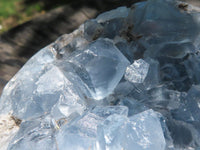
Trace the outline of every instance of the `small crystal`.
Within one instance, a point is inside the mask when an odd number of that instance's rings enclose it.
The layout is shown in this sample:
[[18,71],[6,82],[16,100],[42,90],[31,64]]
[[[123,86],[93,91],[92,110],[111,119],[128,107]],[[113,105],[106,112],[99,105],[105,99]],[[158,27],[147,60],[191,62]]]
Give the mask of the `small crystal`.
[[135,61],[134,62],[134,63],[127,67],[125,75],[125,79],[133,83],[143,83],[147,75],[149,67],[149,64],[144,61],[145,60],[140,59]]
[[98,106],[94,108],[91,112],[101,117],[105,118],[111,115],[116,114],[126,116],[128,115],[128,108],[124,106],[109,106],[101,107],[103,106]]
[[40,118],[35,120],[35,119],[23,122],[22,123],[20,127],[20,129],[16,136],[13,139],[8,148],[8,150],[22,150],[22,149],[26,150],[30,149],[31,150],[40,150],[42,149],[47,150],[51,149],[52,150],[56,150],[56,142],[53,135],[54,131],[53,132],[54,128],[51,119],[49,116],[45,116]]
[[[98,125],[102,123],[105,118],[114,114],[118,114],[122,116],[127,116],[128,111],[126,106],[115,106],[117,107],[112,106],[102,107],[99,106],[94,108],[94,109],[87,113],[82,117],[75,121],[69,126],[66,126],[68,125],[62,127],[62,131],[57,134],[56,137],[57,142],[59,149],[64,150],[67,148],[72,149],[95,149],[96,145],[96,141],[97,131]],[[77,140],[72,140],[75,139]]]
[[96,18],[97,22],[102,23],[100,22],[104,22],[114,19],[119,18],[123,18],[127,17],[129,12],[129,8],[124,7],[120,7],[114,10],[109,11],[100,15]]
[[149,110],[138,114],[134,116],[129,119],[128,118],[124,116],[124,117],[117,115],[112,115],[107,118],[98,129],[99,137],[98,135],[99,144],[101,149],[112,149],[119,150],[123,149],[132,150],[133,148],[139,150],[156,150],[154,149],[160,150],[164,150],[165,148],[165,141],[162,130],[161,125],[157,116],[156,113],[151,110]]
[[126,106],[127,106],[129,111],[128,110],[128,115],[129,117],[142,112],[146,110],[148,110],[148,109],[145,105],[138,101],[130,98],[125,98],[121,100],[120,104]]

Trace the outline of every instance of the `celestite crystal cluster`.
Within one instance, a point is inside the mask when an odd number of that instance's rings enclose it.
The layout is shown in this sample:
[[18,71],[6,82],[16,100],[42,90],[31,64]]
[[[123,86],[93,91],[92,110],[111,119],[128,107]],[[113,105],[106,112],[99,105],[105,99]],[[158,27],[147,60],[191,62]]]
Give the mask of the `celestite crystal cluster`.
[[4,140],[0,135],[0,149],[15,150],[200,150],[200,40],[200,13],[192,6],[175,1],[167,0],[149,0],[145,2],[137,3],[130,8],[122,7],[103,13],[96,18],[86,22],[77,30],[70,34],[64,35],[57,40],[34,55],[10,81],[6,86],[0,100],[0,117],[10,116],[20,127],[9,134],[13,135]]

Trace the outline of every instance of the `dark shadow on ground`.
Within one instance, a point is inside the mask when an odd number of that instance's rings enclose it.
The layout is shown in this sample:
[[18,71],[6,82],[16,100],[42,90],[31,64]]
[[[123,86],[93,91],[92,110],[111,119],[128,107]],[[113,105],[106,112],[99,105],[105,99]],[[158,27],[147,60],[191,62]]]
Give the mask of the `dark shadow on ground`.
[[[34,54],[38,50],[50,43],[54,41],[56,38],[65,33],[70,33],[75,29],[87,19],[95,17],[98,14],[104,11],[115,8],[121,5],[130,5],[130,0],[118,0],[114,1],[108,0],[88,0],[87,2],[83,0],[77,0],[74,2],[69,1],[65,2],[66,3],[68,2],[68,5],[63,6],[52,11],[40,17],[33,20],[27,22],[12,29],[5,33],[1,35],[1,40],[10,44],[15,47],[14,54],[21,57],[26,57],[28,58]],[[64,0],[56,1],[43,0],[48,7],[52,6],[52,7],[59,3],[60,4],[64,3],[63,1]],[[82,13],[88,18],[82,19],[77,16],[73,18],[74,15],[79,12]],[[28,3],[32,3],[37,1],[24,0]]]
[[[80,6],[86,5],[91,7],[95,7],[99,9],[105,9],[106,7],[109,8],[113,7],[113,5],[119,6],[120,5],[127,5],[127,3],[132,3],[131,0],[76,0],[76,2],[73,0],[33,0],[35,1],[31,0],[24,0],[24,4],[27,5],[35,4],[36,3],[41,2],[43,5],[43,9],[46,10],[51,10],[53,8],[57,8],[55,7],[61,6],[75,2],[76,3]],[[136,0],[134,1],[138,1],[140,0]],[[76,6],[77,8],[77,5]]]

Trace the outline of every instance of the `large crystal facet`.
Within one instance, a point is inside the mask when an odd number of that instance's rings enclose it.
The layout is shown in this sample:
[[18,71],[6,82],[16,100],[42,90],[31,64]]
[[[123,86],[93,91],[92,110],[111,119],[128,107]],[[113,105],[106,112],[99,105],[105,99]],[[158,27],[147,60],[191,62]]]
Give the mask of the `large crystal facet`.
[[[68,61],[74,64],[75,66],[80,67],[81,70],[76,70],[80,77],[85,83],[91,92],[93,98],[98,100],[103,98],[105,97],[112,92],[118,83],[121,79],[125,71],[126,66],[128,66],[129,62],[114,45],[111,40],[105,39],[99,39],[93,43],[85,50],[78,52],[76,52],[70,56]],[[82,71],[83,70],[85,70],[85,73]]]

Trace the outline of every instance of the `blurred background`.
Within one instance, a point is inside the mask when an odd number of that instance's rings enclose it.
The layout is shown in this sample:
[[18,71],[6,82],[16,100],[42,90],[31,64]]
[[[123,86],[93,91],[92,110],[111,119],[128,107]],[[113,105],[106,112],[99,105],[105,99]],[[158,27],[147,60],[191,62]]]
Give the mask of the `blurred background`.
[[[51,10],[65,5],[69,5],[72,3],[77,3],[77,5],[88,5],[91,7],[99,7],[97,8],[104,7],[109,7],[107,2],[109,2],[108,0],[106,1],[100,0],[94,1],[96,0],[91,1],[87,0],[75,0],[77,1],[71,0],[1,0],[0,3],[0,33],[2,33],[16,26],[32,19],[39,16],[49,12]],[[111,6],[114,4],[118,3],[118,5],[119,5],[125,2],[115,0],[111,1],[110,2]],[[107,4],[104,3],[106,2]]]
[[[130,6],[134,3],[142,0],[0,0],[0,95],[4,86],[32,55],[45,46],[56,40],[60,36],[63,34],[72,32],[74,30],[81,24],[87,20],[96,17],[98,14],[108,10],[110,10],[123,5]],[[182,0],[192,3],[196,6],[200,6],[200,0]]]

